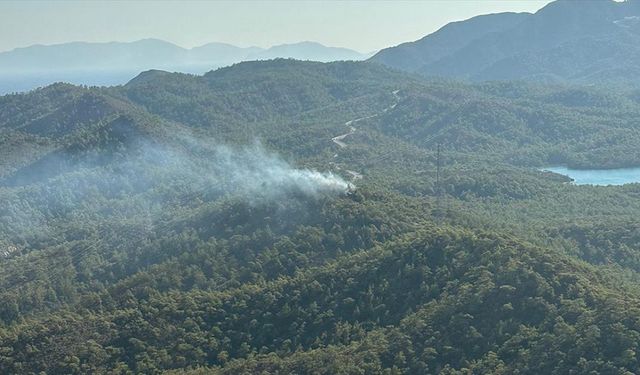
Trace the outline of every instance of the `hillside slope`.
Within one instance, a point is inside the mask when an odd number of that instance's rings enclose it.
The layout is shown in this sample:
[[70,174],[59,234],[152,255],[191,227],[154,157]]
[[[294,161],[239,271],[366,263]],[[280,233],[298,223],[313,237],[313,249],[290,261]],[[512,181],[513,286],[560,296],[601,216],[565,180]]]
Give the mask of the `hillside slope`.
[[448,25],[435,33],[415,42],[393,47],[381,51],[371,59],[396,68],[417,72],[429,76],[439,76],[461,78],[473,80],[499,80],[520,79],[546,82],[603,83],[612,84],[637,83],[635,68],[638,64],[638,38],[640,34],[640,2],[633,0],[622,2],[600,0],[583,2],[560,0],[548,5],[534,14],[500,14],[478,17],[465,21]]
[[[111,302],[101,295],[102,304],[112,305],[96,310],[88,304],[81,313],[61,313],[42,321],[19,325],[16,332],[0,333],[7,357],[13,361],[3,363],[3,371],[37,371],[43,368],[66,373],[111,369],[155,372],[162,369],[213,364],[225,365],[221,373],[353,373],[358,372],[381,373],[386,369],[406,373],[463,373],[471,370],[480,373],[565,373],[575,371],[636,372],[639,366],[633,354],[640,336],[637,314],[638,295],[621,292],[614,283],[591,268],[533,247],[490,234],[476,234],[450,229],[417,233],[382,247],[342,258],[325,266],[265,284],[247,285],[225,293],[196,291],[184,294],[147,295],[141,285],[134,286],[134,294]],[[35,354],[25,356],[19,348],[29,344]],[[337,355],[338,360],[316,368],[329,358]],[[92,347],[79,351],[88,339]]]
[[570,185],[566,177],[537,171],[547,163],[598,166],[630,165],[639,161],[640,138],[635,130],[640,108],[638,92],[515,83],[468,84],[428,80],[367,62],[314,63],[281,59],[243,63],[198,76],[152,70],[143,73],[123,87],[89,88],[59,84],[25,94],[0,97],[0,148],[3,160],[0,187],[0,373],[148,373],[175,372],[266,373],[469,373],[623,373],[640,371],[635,353],[640,345],[637,308],[640,297],[639,186],[603,187]]

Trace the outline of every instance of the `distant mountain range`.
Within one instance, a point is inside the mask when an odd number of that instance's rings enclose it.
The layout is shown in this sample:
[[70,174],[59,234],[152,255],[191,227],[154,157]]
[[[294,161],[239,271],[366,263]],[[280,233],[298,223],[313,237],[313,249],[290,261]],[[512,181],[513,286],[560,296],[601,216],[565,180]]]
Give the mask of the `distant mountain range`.
[[24,91],[59,81],[88,85],[111,85],[125,83],[141,71],[155,69],[200,74],[221,67],[244,61],[286,58],[324,62],[347,60],[364,60],[372,55],[344,48],[329,47],[313,42],[277,45],[267,49],[256,47],[243,48],[223,43],[212,43],[190,49],[186,49],[165,41],[154,39],[146,39],[128,43],[116,42],[100,43],[77,42],[54,45],[36,45],[0,53],[0,94],[15,91]]
[[605,0],[581,1],[561,0],[549,4],[535,14],[523,13],[505,13],[480,16],[461,22],[450,23],[436,32],[417,41],[382,50],[372,57],[373,60],[398,69],[419,73],[423,75],[466,79],[471,80],[527,80],[547,82],[570,82],[584,84],[613,83],[640,83],[640,0],[619,1]]
[[278,45],[266,49],[257,47],[244,48],[222,43],[212,43],[189,49],[161,40],[148,39],[127,43],[96,43],[78,42],[47,46],[37,45],[0,53],[0,94],[25,91],[58,81],[93,86],[124,84],[140,72],[153,69],[198,74],[244,61],[286,58],[323,62],[367,59],[397,69],[427,76],[477,81],[498,80],[523,80],[547,83],[606,84],[640,86],[640,0],[615,1],[611,0],[596,0],[584,1],[560,0],[551,3],[535,13],[503,13],[478,16],[465,21],[451,23],[417,41],[405,43],[382,50],[375,54],[364,54],[350,49],[329,47],[313,42]]

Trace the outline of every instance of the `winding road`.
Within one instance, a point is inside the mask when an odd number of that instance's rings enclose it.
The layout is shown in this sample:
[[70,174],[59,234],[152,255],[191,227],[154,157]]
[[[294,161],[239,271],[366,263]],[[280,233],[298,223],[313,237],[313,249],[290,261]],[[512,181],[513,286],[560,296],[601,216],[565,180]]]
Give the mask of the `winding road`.
[[[332,142],[336,144],[341,148],[346,148],[347,144],[344,142],[345,138],[354,134],[358,129],[353,125],[358,122],[377,117],[389,111],[394,109],[398,104],[400,100],[400,96],[398,94],[400,90],[396,90],[392,92],[395,99],[395,103],[390,106],[386,108],[381,112],[373,115],[362,117],[355,119],[347,121],[344,125],[349,128],[349,132],[332,138]],[[362,179],[363,175],[357,172],[350,170],[344,170],[352,176],[352,180]],[[338,157],[338,154],[335,154],[334,157]],[[335,168],[340,169],[340,166]]]

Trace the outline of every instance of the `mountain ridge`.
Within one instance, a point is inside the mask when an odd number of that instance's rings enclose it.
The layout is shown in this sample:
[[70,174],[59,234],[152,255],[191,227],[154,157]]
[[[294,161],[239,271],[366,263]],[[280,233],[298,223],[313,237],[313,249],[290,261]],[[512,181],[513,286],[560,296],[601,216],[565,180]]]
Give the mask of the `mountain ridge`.
[[59,81],[90,86],[109,86],[126,83],[141,71],[153,69],[198,74],[202,74],[214,69],[244,61],[263,60],[278,58],[288,58],[326,62],[342,60],[363,60],[371,56],[347,48],[329,47],[316,42],[304,42],[276,45],[268,48],[250,47],[237,47],[230,44],[214,42],[188,49],[159,39],[143,39],[131,42],[106,42],[102,43],[82,42],[75,42],[50,45],[34,45],[0,53],[0,94],[29,90]]
[[[307,41],[285,44],[275,45],[268,48],[252,47],[238,47],[229,43],[213,42],[191,48],[185,48],[160,39],[149,38],[128,42],[86,42],[82,41],[47,45],[35,45],[17,48],[9,51],[0,52],[0,67],[6,71],[22,71],[30,69],[48,69],[52,70],[61,69],[76,69],[80,66],[86,69],[98,69],[109,66],[113,67],[114,62],[120,62],[122,58],[117,56],[114,52],[129,53],[126,57],[133,59],[154,53],[161,56],[149,56],[155,59],[159,57],[165,57],[166,61],[155,62],[159,66],[186,65],[194,63],[208,63],[215,66],[221,63],[238,62],[249,60],[280,58],[295,58],[301,60],[305,60],[304,56],[305,52],[298,49],[307,49],[316,54],[317,61],[325,62],[332,61],[338,56],[345,60],[354,59],[363,59],[368,55],[347,48],[335,47],[329,47],[320,43]],[[94,63],[87,67],[81,60],[79,65],[73,65],[78,59],[87,58],[100,52],[110,54],[112,61],[99,61],[106,56],[96,56]],[[141,68],[140,64],[149,64],[145,61],[141,62],[133,60],[115,67],[131,69]],[[73,54],[73,60],[61,60],[65,63],[50,60],[51,56],[62,59],[66,58],[65,54]],[[50,56],[36,56],[37,53],[51,52]],[[215,56],[211,53],[227,52],[228,55]],[[321,54],[325,51],[331,52],[331,56],[327,57]],[[28,64],[45,64],[31,67]]]
[[[449,25],[419,40],[382,50],[370,59],[395,68],[419,73],[426,76],[455,78],[476,81],[521,79],[535,81],[567,82],[583,84],[619,84],[631,82],[636,85],[640,84],[640,79],[624,72],[629,67],[638,65],[640,25],[633,21],[640,17],[640,2],[633,0],[618,2],[611,0],[598,0],[583,2],[561,0],[550,3],[534,14],[522,13],[517,16],[511,13],[502,13],[477,17]],[[491,25],[481,24],[485,20],[493,20]],[[423,58],[431,55],[438,57],[433,59]]]

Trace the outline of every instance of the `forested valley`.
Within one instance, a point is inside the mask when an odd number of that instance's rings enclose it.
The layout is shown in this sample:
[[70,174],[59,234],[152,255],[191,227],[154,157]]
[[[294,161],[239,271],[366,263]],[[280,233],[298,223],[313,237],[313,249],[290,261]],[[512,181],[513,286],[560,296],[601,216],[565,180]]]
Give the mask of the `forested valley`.
[[149,70],[122,87],[83,87],[60,83],[26,93],[0,96],[0,374],[150,373],[189,374],[389,374],[412,373],[471,374],[631,374],[640,372],[640,184],[580,187],[564,176],[540,170],[550,164],[599,169],[640,165],[640,93],[637,89],[516,82],[466,83],[399,72],[371,62],[318,63],[280,59],[236,64],[200,76]]

